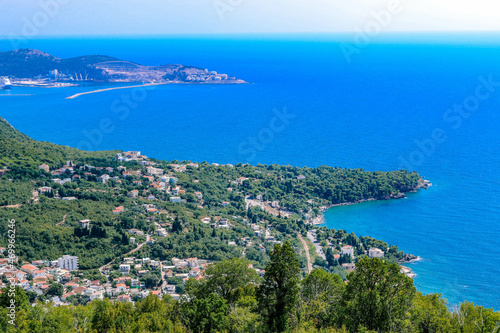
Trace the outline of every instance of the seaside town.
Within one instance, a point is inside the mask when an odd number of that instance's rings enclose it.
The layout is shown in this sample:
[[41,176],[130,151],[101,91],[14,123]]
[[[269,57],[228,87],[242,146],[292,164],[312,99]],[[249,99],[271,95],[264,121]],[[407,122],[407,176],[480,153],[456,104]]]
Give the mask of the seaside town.
[[[102,184],[114,183],[118,194],[129,198],[135,207],[116,206],[111,214],[121,214],[130,209],[136,209],[154,225],[153,230],[128,229],[125,241],[136,246],[133,250],[99,268],[100,277],[96,279],[85,278],[85,270],[79,269],[79,257],[67,253],[56,260],[41,259],[30,262],[10,261],[5,257],[0,259],[1,288],[14,283],[32,294],[36,302],[41,300],[50,301],[57,305],[80,304],[97,299],[107,298],[121,302],[134,302],[149,295],[168,295],[178,300],[188,279],[203,280],[205,269],[214,261],[201,258],[172,258],[168,260],[156,260],[146,257],[138,257],[133,254],[145,246],[153,246],[158,239],[168,237],[180,224],[160,203],[165,202],[180,205],[195,201],[200,209],[205,205],[202,191],[188,192],[178,184],[178,177],[188,169],[200,167],[197,163],[171,163],[169,173],[139,151],[131,151],[116,154],[118,163],[137,162],[139,168],[116,167],[97,167],[85,164],[78,167],[70,160],[63,167],[52,170],[46,163],[39,165],[38,169],[50,175],[52,183],[62,185],[69,183],[78,184],[81,179]],[[366,251],[359,247],[338,242],[332,243],[331,238],[324,238],[324,228],[314,226],[318,219],[307,215],[310,228],[306,235],[309,246],[299,234],[306,251],[308,271],[313,267],[311,256],[316,257],[315,263],[334,259],[345,272],[355,271],[356,258],[361,255],[373,258],[384,258],[387,253],[380,249],[373,247]],[[228,241],[228,245],[243,248],[243,257],[249,247],[256,247],[262,252],[270,251],[275,243],[282,243],[276,236],[272,226],[267,225],[266,221],[254,221],[238,216],[200,216],[199,221],[214,230],[245,226],[252,229],[254,236]],[[258,207],[275,216],[290,216],[293,212],[281,207],[279,201],[266,201],[260,196],[246,196],[246,210],[250,207]],[[33,191],[33,203],[39,202],[43,197],[66,201],[79,200],[73,196],[63,196],[52,186],[41,186]],[[86,234],[99,232],[99,228],[94,228],[92,219],[81,219],[75,226],[75,233]],[[243,185],[252,179],[240,176],[229,184],[227,190],[231,192],[240,192]],[[131,181],[138,188],[127,192],[119,192],[122,181]],[[212,167],[234,168],[231,164],[221,165],[213,162]],[[401,271],[409,276],[414,276],[408,268],[401,266]],[[248,264],[262,277],[265,271]],[[219,206],[226,207],[232,204],[228,201],[221,201]],[[57,225],[64,226],[66,215]],[[5,256],[3,246],[0,250],[0,257]],[[331,259],[323,252],[326,246]],[[140,200],[147,203],[139,204],[133,200]],[[304,176],[300,175],[296,179],[303,180]],[[9,170],[2,169],[0,175]]]

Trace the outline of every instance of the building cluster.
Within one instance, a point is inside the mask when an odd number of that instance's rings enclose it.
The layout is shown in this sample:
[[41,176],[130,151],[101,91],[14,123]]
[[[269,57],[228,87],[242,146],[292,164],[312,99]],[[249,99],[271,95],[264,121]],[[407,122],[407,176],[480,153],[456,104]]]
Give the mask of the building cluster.
[[[355,269],[355,263],[358,256],[357,255],[356,247],[347,244],[340,247],[340,250],[331,244],[330,240],[326,240],[328,246],[333,252],[333,259],[339,261],[342,256],[350,257],[350,262],[345,262],[340,261],[342,267],[349,272],[353,272]],[[327,259],[320,244],[317,240],[317,230],[312,230],[308,232],[308,236],[315,246],[318,253],[323,259]],[[385,252],[379,248],[371,247],[368,251],[364,251],[362,254],[367,256],[370,258],[384,258]]]
[[[39,260],[30,263],[11,265],[6,258],[0,260],[0,276],[5,277],[9,283],[19,286],[27,291],[35,292],[36,294],[41,295],[48,291],[50,284],[54,282],[60,283],[64,286],[71,282],[73,278],[73,273],[78,270],[78,257],[68,255],[64,255],[55,261]],[[2,282],[1,287],[7,286]],[[62,302],[58,298],[56,302]]]
[[[381,249],[372,247],[367,251],[366,255],[371,258],[383,258],[385,254]],[[354,247],[350,245],[346,245],[341,247],[341,255],[349,255],[354,262],[355,256]],[[350,272],[354,271],[355,267],[355,263],[343,263],[342,266],[345,269],[349,272]]]
[[224,81],[228,81],[226,80],[233,81],[237,79],[234,77],[229,76],[226,74],[219,74],[215,71],[209,71],[206,69],[199,73],[193,73],[186,76],[184,80],[188,82],[203,82]]
[[146,157],[148,156],[143,155],[142,156],[140,151],[126,151],[128,152],[118,153],[116,156],[117,160],[120,161],[126,162],[131,161],[142,161],[148,158]]
[[[52,283],[60,283],[64,289],[62,296],[50,298],[57,305],[66,305],[73,301],[72,297],[86,297],[90,300],[108,298],[118,301],[133,301],[152,293],[156,295],[168,294],[175,298],[179,297],[179,290],[190,278],[203,279],[203,273],[210,261],[194,258],[172,258],[171,262],[152,260],[148,258],[125,258],[118,267],[108,266],[101,269],[101,273],[108,278],[109,282],[91,281],[81,278],[77,256],[65,255],[53,261],[35,261],[30,264],[26,263],[19,268],[7,265],[7,259],[0,259],[0,275],[4,275],[27,290],[35,292],[40,295],[45,294]],[[157,163],[150,161],[138,151],[130,151],[116,155],[118,161],[138,161],[139,167],[128,168],[124,166],[98,167],[86,164],[77,166],[71,161],[67,161],[65,165],[59,168],[54,168],[44,163],[39,166],[39,170],[51,175],[53,183],[79,182],[84,180],[104,184],[113,180],[113,186],[119,190],[123,183],[127,184],[127,191],[117,192],[132,198],[140,198],[152,201],[133,201],[146,214],[147,220],[156,224],[155,237],[168,237],[172,223],[157,222],[157,214],[167,213],[157,200],[165,200],[174,203],[186,202],[186,197],[191,202],[198,202],[199,206],[203,205],[203,193],[199,191],[188,191],[177,184],[178,180],[174,173],[169,174],[170,168],[177,172],[184,172],[190,168],[199,168],[197,163],[179,164],[171,164],[169,169],[158,168]],[[214,216],[201,218],[201,222],[209,225],[215,229],[229,229],[237,225],[237,221],[241,221],[252,228],[256,237],[245,237],[228,241],[228,245],[248,247],[257,245],[260,251],[266,252],[265,243],[280,243],[262,223],[252,223],[240,216],[227,217]],[[136,243],[136,237],[146,238],[145,243],[154,244],[153,236],[135,228],[131,228],[127,230],[130,244]],[[48,182],[47,186],[38,187],[38,194],[59,198],[57,189]],[[145,277],[149,274],[161,276],[160,284],[154,287],[146,288]],[[92,229],[92,221],[88,219],[77,220],[78,228],[88,230]],[[114,207],[112,214],[123,214],[129,207],[125,205]],[[247,178],[242,177],[235,180],[235,184],[242,185]],[[225,207],[230,206],[230,202],[225,201],[220,204]],[[69,197],[59,199],[70,200],[77,200]],[[254,269],[261,274],[265,274],[262,270]],[[110,275],[120,277],[112,279]]]
[[[163,198],[172,203],[177,203],[188,202],[182,197],[186,194],[186,190],[177,185],[178,180],[175,175],[166,175],[164,169],[155,167],[156,163],[148,160],[146,156],[141,155],[140,151],[131,151],[117,154],[118,161],[138,161],[143,168],[135,169],[128,169],[124,166],[120,166],[116,168],[110,167],[97,167],[86,164],[76,168],[72,161],[68,161],[63,167],[53,170],[46,163],[42,164],[37,168],[52,175],[51,182],[63,185],[68,182],[78,182],[82,179],[99,183],[105,184],[111,180],[114,180],[118,186],[122,183],[122,179],[130,180],[133,186],[138,188],[130,190],[127,194],[129,198],[144,198],[148,200],[163,200]],[[38,189],[38,194],[65,200],[76,200],[76,197],[60,197],[57,190],[55,190],[50,186],[43,186]],[[186,164],[173,164],[169,165],[177,172],[184,172],[187,167],[198,168],[198,164],[194,163],[188,163]],[[201,208],[203,204],[203,194],[199,191],[190,194],[199,202]],[[124,207],[120,206],[113,210],[113,214],[119,214],[125,211]],[[154,206],[149,209],[145,209],[150,212],[159,212]],[[159,199],[155,193],[157,191],[164,194]],[[222,202],[223,207],[229,205],[229,202]]]

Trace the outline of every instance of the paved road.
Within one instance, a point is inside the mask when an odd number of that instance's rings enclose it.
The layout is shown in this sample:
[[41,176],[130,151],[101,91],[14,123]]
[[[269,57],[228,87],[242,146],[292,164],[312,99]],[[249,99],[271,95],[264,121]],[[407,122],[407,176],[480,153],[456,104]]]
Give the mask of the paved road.
[[309,232],[308,231],[307,236],[313,243],[319,256],[325,260],[326,260],[326,255],[325,255],[321,246],[316,240],[316,238]]

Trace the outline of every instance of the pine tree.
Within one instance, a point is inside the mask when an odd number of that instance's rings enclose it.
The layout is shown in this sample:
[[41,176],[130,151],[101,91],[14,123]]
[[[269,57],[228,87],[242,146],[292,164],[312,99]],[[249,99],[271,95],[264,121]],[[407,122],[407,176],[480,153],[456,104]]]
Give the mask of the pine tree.
[[258,301],[263,317],[267,319],[268,329],[272,332],[283,332],[290,328],[290,321],[291,317],[294,313],[299,297],[300,265],[296,253],[287,240],[283,245],[276,244],[273,251],[270,255],[271,258],[265,269],[264,281],[258,289]]

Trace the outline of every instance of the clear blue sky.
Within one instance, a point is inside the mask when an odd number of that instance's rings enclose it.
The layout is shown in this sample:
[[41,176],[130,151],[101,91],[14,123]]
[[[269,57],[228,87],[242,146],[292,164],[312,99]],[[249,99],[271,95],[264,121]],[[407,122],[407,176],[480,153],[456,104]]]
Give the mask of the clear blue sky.
[[312,32],[353,32],[357,29],[363,30],[374,20],[373,13],[389,10],[393,5],[398,7],[397,13],[390,17],[388,23],[383,26],[382,32],[407,31],[457,31],[500,30],[500,6],[498,0],[477,0],[471,1],[451,0],[242,0],[14,0],[2,2],[0,17],[0,36],[31,34],[30,25],[35,24],[36,30],[32,34],[37,36],[56,35],[170,34],[182,34],[261,33]]

